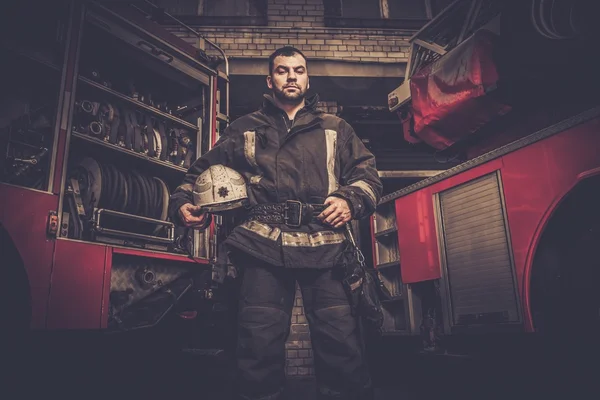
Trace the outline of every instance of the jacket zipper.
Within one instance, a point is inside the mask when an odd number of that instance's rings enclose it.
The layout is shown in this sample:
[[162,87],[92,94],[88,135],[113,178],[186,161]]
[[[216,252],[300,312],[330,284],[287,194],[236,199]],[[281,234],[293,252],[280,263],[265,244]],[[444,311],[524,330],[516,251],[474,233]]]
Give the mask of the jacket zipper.
[[285,116],[282,114],[281,116],[284,122],[284,124],[286,127],[288,134],[293,126],[294,121],[292,121],[292,125],[288,128],[287,122]]
[[289,139],[298,134],[305,131],[312,129],[320,124],[322,120],[320,117],[318,117],[308,125],[302,127],[297,130],[293,130],[293,126],[288,132],[288,134],[280,147],[286,143]]
[[[283,142],[284,143],[279,143],[279,144],[275,157],[275,166],[276,170],[275,175],[275,186],[277,202],[280,202],[279,188],[278,184],[279,178],[279,164],[278,160],[279,154],[281,147],[285,142],[287,139],[287,134],[286,137]],[[291,128],[292,127],[288,128],[287,122],[285,117],[282,113],[281,116],[288,134],[288,136],[291,129]],[[293,126],[293,121],[292,124]]]
[[[311,129],[319,125],[322,120],[319,116],[308,125],[304,126],[297,130],[293,131],[293,126],[287,130],[288,134],[286,136],[283,142],[280,144],[275,156],[275,186],[277,202],[280,202],[279,185],[278,187],[279,175],[279,162],[278,162],[280,150],[290,138],[300,133]],[[282,118],[287,129],[287,123],[285,123],[285,118],[282,114]]]

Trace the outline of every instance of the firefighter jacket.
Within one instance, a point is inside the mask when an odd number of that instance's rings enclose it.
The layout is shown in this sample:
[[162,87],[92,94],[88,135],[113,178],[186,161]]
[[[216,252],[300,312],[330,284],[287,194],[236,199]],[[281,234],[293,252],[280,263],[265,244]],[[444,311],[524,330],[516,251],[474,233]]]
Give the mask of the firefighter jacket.
[[[174,221],[180,221],[177,210],[185,203],[192,202],[192,188],[199,174],[212,165],[223,164],[241,173],[246,178],[249,207],[259,204],[282,203],[288,200],[297,200],[304,203],[323,203],[328,196],[338,196],[348,201],[354,219],[361,219],[372,214],[381,196],[382,185],[375,167],[375,158],[358,137],[350,125],[341,118],[316,110],[317,95],[307,99],[305,107],[298,112],[292,125],[288,130],[287,114],[274,104],[271,96],[265,95],[264,104],[260,110],[239,118],[230,124],[214,148],[195,161],[188,171],[182,184],[172,194],[170,204],[170,214]],[[254,220],[242,220],[234,227],[224,243],[228,250],[237,249],[274,265],[295,268],[326,268],[334,266],[345,246],[345,229],[335,229],[320,223],[311,223],[297,227],[291,227],[285,224],[268,224]]]

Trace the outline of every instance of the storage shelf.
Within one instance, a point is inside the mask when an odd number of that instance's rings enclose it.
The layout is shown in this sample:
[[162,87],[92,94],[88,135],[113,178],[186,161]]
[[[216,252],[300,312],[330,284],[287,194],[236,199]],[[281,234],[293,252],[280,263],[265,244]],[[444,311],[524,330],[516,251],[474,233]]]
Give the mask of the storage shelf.
[[143,109],[150,112],[154,115],[164,118],[195,131],[199,130],[198,126],[197,126],[158,109],[141,102],[121,93],[111,89],[101,84],[82,76],[79,76],[79,80],[84,83],[120,99],[139,108]]
[[224,122],[229,122],[229,117],[226,115],[219,112],[217,114],[217,119]]
[[120,254],[162,259],[185,262],[194,263],[205,264],[209,264],[209,260],[198,258],[193,259],[188,256],[182,254],[180,255],[172,253],[158,252],[149,250],[139,249],[135,249],[119,247],[113,247],[112,250],[113,254]]
[[187,255],[146,249],[138,249],[100,242],[90,241],[63,237],[59,237],[57,240],[80,243],[92,246],[99,246],[111,249],[113,254],[119,254],[136,256],[159,259],[163,259],[198,264],[210,264],[208,259],[194,257],[194,260]]
[[375,233],[375,237],[377,238],[390,236],[391,234],[396,233],[397,233],[397,227],[394,226],[394,227],[383,230]]
[[182,172],[187,172],[186,168],[178,166],[168,162],[163,161],[157,158],[150,157],[142,153],[138,153],[133,151],[108,142],[102,141],[88,135],[73,131],[72,136],[76,138],[93,144],[99,146],[106,148],[125,154],[129,156],[133,156],[139,159],[145,160],[145,161],[165,167]]
[[225,72],[219,70],[217,71],[219,78],[221,78],[225,80],[228,82],[229,82],[229,78],[225,73]]
[[376,265],[376,269],[384,269],[396,266],[400,267],[400,261],[398,260],[394,260],[396,261],[393,261]]
[[50,60],[45,58],[43,55],[39,54],[32,53],[28,51],[14,49],[13,51],[18,55],[45,66],[56,71],[60,71],[61,67]]

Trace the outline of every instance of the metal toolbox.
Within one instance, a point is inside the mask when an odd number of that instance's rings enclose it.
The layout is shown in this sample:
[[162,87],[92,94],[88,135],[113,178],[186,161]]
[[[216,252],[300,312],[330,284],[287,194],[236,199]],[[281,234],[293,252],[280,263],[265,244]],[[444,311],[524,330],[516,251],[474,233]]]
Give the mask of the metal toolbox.
[[174,242],[175,236],[175,225],[171,222],[155,219],[104,209],[95,209],[93,216],[92,234],[94,240],[101,242],[141,248],[167,251]]

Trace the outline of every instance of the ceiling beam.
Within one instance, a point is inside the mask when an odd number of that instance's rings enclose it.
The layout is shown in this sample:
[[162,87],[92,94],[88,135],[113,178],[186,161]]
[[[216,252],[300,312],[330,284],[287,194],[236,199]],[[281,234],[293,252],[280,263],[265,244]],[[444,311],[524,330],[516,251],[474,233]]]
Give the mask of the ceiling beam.
[[[346,61],[315,59],[310,59],[308,63],[309,71],[310,76],[360,77],[377,78],[399,78],[404,77],[405,73],[406,63],[374,63],[354,61]],[[229,58],[230,75],[253,75],[266,76],[268,68],[268,60],[255,58]]]

